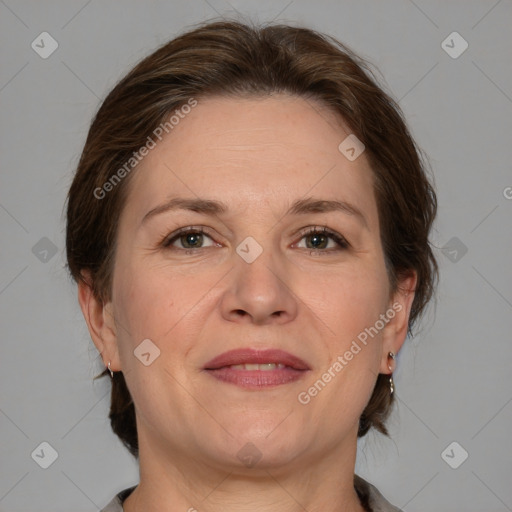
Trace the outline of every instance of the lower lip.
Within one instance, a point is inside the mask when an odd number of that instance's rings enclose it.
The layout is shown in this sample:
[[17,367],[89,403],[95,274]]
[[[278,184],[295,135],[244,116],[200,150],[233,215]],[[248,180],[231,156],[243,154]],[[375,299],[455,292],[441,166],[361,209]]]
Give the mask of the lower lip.
[[217,379],[226,382],[248,389],[259,389],[286,384],[296,381],[302,378],[307,371],[303,370],[297,370],[290,367],[281,368],[277,368],[273,370],[249,370],[233,369],[229,367],[212,370],[205,370],[211,375]]

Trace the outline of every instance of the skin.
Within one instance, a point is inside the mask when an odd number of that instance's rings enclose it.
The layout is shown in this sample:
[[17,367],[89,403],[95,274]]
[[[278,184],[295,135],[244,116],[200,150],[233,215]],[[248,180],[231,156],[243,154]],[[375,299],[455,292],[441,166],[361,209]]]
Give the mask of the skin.
[[[112,370],[123,372],[135,404],[140,451],[140,484],[123,505],[126,512],[198,509],[205,512],[256,511],[363,511],[353,486],[358,420],[369,400],[378,374],[389,374],[388,351],[398,352],[404,341],[416,280],[414,273],[400,282],[402,291],[391,293],[380,238],[378,212],[373,189],[373,175],[364,153],[351,163],[337,148],[350,132],[336,116],[318,103],[283,94],[262,98],[205,98],[148,154],[137,168],[120,221],[111,302],[100,304],[86,285],[79,284],[79,301],[96,347]],[[283,349],[302,358],[311,368],[300,381],[255,391],[218,381],[202,370],[205,363],[218,354],[240,347]],[[396,302],[402,308],[306,406],[296,399],[319,379],[365,328],[370,327]],[[229,211],[216,215],[179,210],[165,212],[140,223],[147,212],[172,197],[205,198],[226,202]],[[285,212],[295,200],[307,197],[344,200],[360,210],[365,219],[339,211],[292,215]],[[207,232],[192,251],[184,249],[187,239],[178,237],[168,249],[159,244],[164,238],[184,226],[203,227]],[[145,367],[132,351],[147,337],[160,349],[160,356]],[[264,250],[254,262],[248,264],[235,250],[247,236],[253,237]],[[302,235],[303,228],[324,226],[344,236],[350,247],[338,247],[334,239]],[[238,451],[251,441],[262,455],[256,466],[250,468],[237,458]]]

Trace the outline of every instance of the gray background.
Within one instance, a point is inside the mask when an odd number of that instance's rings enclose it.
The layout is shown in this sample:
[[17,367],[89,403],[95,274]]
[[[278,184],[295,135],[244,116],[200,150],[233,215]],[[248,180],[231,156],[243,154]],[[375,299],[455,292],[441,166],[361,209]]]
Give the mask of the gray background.
[[[441,208],[433,237],[442,270],[436,311],[432,307],[418,335],[408,340],[400,353],[395,377],[398,403],[390,423],[392,441],[372,433],[360,443],[356,472],[374,483],[391,502],[407,511],[512,511],[512,378],[512,273],[510,268],[512,193],[512,77],[511,0],[467,1],[275,1],[200,0],[188,1],[26,1],[0,0],[0,44],[1,158],[0,221],[2,233],[0,279],[1,342],[0,377],[0,511],[90,511],[102,508],[115,492],[139,481],[136,463],[109,429],[108,416],[110,382],[91,380],[103,367],[87,331],[76,297],[76,288],[64,271],[64,200],[92,117],[107,92],[132,65],[156,47],[193,24],[213,17],[242,15],[255,21],[273,20],[307,25],[338,37],[379,68],[395,98],[399,100],[415,137],[431,159]],[[56,51],[44,60],[30,45],[45,30],[59,43]],[[31,455],[45,440],[59,455],[51,466],[43,470]],[[470,45],[459,57],[452,58],[441,45],[454,30]],[[452,53],[462,50],[462,40],[447,39]],[[454,440],[457,446],[441,455]],[[470,455],[461,465],[463,450]]]

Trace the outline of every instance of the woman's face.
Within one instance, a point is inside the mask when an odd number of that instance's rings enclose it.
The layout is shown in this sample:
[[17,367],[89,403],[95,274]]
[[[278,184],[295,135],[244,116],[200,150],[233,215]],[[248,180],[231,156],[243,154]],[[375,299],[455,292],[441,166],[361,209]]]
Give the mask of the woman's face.
[[[112,300],[103,310],[113,316],[112,336],[105,335],[103,348],[109,353],[113,370],[122,370],[135,403],[139,438],[175,460],[185,456],[220,467],[243,467],[247,456],[259,459],[260,468],[313,460],[341,446],[354,446],[359,418],[370,398],[378,373],[387,373],[387,351],[398,351],[404,338],[408,307],[402,296],[392,296],[385,266],[371,171],[364,153],[351,162],[337,147],[350,134],[324,106],[285,94],[261,99],[212,98],[201,100],[137,166],[120,221],[114,271]],[[267,366],[207,370],[209,360],[234,349],[281,350],[301,359],[307,369],[277,369]],[[176,203],[174,208],[152,211],[177,197],[191,202],[210,201],[221,204],[224,210],[207,203],[197,207]],[[267,363],[290,362],[278,354]],[[176,234],[179,229],[191,227],[190,233]]]

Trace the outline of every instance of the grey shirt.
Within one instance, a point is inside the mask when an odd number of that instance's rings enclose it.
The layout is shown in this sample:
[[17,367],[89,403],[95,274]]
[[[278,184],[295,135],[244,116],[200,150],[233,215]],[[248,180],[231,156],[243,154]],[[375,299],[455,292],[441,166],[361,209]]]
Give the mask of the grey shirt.
[[[403,512],[402,510],[390,504],[381,494],[376,487],[357,475],[354,475],[354,486],[364,508],[369,512]],[[122,503],[130,494],[135,488],[135,486],[126,489],[117,494],[101,512],[123,512]]]

